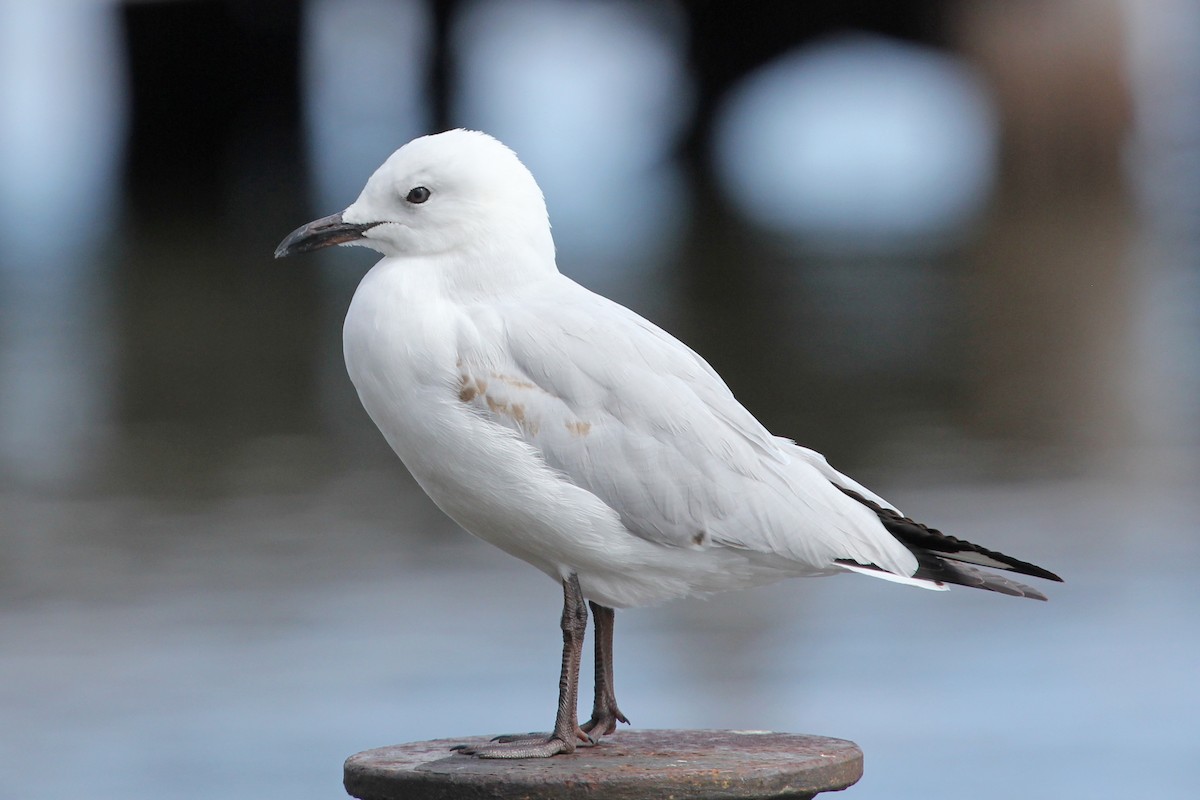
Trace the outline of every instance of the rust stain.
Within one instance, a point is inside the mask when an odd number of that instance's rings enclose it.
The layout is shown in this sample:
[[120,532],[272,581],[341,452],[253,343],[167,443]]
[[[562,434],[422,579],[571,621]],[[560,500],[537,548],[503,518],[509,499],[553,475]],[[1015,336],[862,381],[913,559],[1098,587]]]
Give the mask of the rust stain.
[[569,421],[565,423],[567,430],[576,436],[583,437],[589,435],[592,426],[590,422],[576,420],[574,421]]

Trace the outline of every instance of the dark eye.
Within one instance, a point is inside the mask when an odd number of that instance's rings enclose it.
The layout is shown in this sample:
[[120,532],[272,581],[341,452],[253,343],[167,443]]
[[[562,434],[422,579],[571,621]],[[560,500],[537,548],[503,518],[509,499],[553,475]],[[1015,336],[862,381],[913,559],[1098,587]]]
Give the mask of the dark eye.
[[426,202],[431,196],[431,191],[427,188],[423,186],[419,186],[411,189],[405,198],[408,203],[419,204]]

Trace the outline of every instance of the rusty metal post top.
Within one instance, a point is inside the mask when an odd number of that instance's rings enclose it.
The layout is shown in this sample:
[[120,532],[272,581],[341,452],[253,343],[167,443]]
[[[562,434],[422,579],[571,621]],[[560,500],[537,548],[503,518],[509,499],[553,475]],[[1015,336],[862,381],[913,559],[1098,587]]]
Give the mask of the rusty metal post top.
[[749,800],[753,798],[810,798],[821,792],[844,790],[862,776],[862,752],[853,742],[826,737],[759,731],[669,730],[622,731],[604,739],[599,745],[544,759],[486,760],[450,752],[452,745],[484,742],[488,737],[469,737],[411,743],[363,751],[345,762],[344,782],[347,793],[360,800],[569,800],[603,797],[607,800],[640,800],[669,797],[679,800]]

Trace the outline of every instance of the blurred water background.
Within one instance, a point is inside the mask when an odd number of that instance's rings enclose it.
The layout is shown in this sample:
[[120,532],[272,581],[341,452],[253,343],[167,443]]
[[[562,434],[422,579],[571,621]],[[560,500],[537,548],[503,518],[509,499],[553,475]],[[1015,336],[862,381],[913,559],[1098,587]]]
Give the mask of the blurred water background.
[[996,0],[736,5],[690,2],[323,0],[235,3],[0,0],[0,798],[337,798],[347,754],[405,740],[539,729],[550,724],[557,675],[559,588],[459,530],[426,500],[361,412],[340,362],[340,318],[372,254],[348,250],[274,264],[271,249],[295,225],[347,206],[376,164],[411,136],[460,124],[492,131],[518,151],[546,189],[563,271],[660,322],[705,355],[771,430],[816,448],[918,519],[1060,571],[1048,605],[960,590],[938,595],[852,577],[790,584],[618,614],[616,682],[622,706],[637,726],[777,729],[853,738],[866,752],[866,774],[848,798],[1194,798],[1200,795],[1200,586],[1196,583],[1200,364],[1200,6],[1188,0]]

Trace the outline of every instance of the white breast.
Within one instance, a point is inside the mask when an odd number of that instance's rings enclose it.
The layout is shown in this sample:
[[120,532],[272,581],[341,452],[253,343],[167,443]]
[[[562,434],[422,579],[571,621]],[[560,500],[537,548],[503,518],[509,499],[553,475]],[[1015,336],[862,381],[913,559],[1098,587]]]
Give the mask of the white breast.
[[460,398],[458,345],[463,327],[472,323],[461,307],[441,297],[436,285],[410,263],[400,265],[384,260],[363,280],[352,302],[344,326],[344,351],[348,372],[369,415],[406,466],[438,506],[467,530],[559,579],[572,572],[576,564],[593,560],[597,552],[611,551],[622,530],[617,515],[590,494],[564,481],[547,467],[535,451],[507,430],[477,416]]

